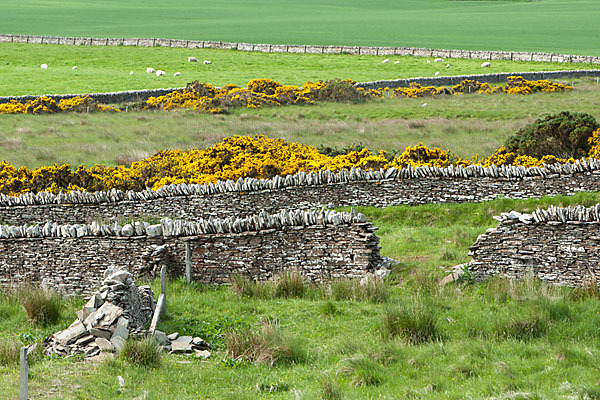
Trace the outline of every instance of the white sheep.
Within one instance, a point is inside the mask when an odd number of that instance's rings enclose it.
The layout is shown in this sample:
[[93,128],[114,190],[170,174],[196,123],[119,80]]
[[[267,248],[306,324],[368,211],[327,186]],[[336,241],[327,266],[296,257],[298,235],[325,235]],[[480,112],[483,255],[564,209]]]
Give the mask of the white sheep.
[[446,64],[446,68],[450,68],[450,64]]
[[166,72],[162,70],[158,70],[155,72],[156,76],[162,76],[166,75]]
[[176,77],[181,75],[181,73],[180,72],[176,72],[172,75]]
[[439,70],[438,72],[435,72],[434,76],[436,76],[436,77],[440,74]]
[[487,68],[491,66],[491,63],[489,62],[485,62],[481,64],[482,69],[483,68]]
[[442,62],[445,60],[442,58],[438,58],[434,59],[434,62]]
[[423,102],[422,107],[424,107],[428,106],[428,103],[424,103]]
[[198,59],[195,57],[188,57],[188,62],[198,62]]
[[205,60],[202,62],[206,65],[211,64],[211,61],[207,60]]
[[430,60],[426,60],[426,63],[430,63]]
[[157,71],[153,68],[152,67],[148,67],[146,70],[147,73],[151,74],[156,72]]
[[41,69],[48,69],[48,65],[46,64],[41,64]]
[[134,73],[134,71],[130,71],[130,73],[128,74],[133,75]]
[[73,66],[72,69],[73,70],[77,70],[78,67],[77,66]]
[[389,59],[385,59],[381,62],[383,63],[386,64],[384,63],[388,63],[391,61]]
[[401,62],[399,61],[395,61],[394,64],[398,64]]

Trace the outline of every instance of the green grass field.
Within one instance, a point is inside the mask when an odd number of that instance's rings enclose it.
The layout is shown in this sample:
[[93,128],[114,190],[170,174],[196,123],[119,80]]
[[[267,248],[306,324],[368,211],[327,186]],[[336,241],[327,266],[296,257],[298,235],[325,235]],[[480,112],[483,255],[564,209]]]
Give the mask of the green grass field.
[[600,3],[594,0],[486,1],[416,0],[379,0],[367,2],[355,0],[334,0],[326,3],[316,0],[258,0],[250,2],[241,0],[222,2],[184,0],[175,7],[171,3],[155,0],[124,2],[113,0],[91,3],[79,0],[50,0],[44,1],[24,0],[16,2],[3,2],[0,23],[2,31],[10,33],[76,36],[120,37],[159,37],[259,43],[367,45],[384,46],[407,46],[483,50],[538,51],[600,55],[597,43],[600,27],[595,21],[600,13]]
[[[379,228],[383,253],[400,261],[388,283],[389,298],[382,302],[341,300],[325,297],[317,290],[310,290],[306,297],[292,299],[239,297],[228,287],[187,286],[181,280],[168,282],[168,317],[158,326],[161,330],[202,336],[214,345],[213,357],[206,362],[181,356],[165,356],[161,367],[156,370],[133,366],[120,360],[94,363],[73,359],[47,358],[33,363],[30,372],[30,398],[65,399],[337,399],[597,399],[600,392],[598,358],[600,354],[600,305],[594,293],[586,295],[580,291],[547,287],[534,282],[514,283],[498,280],[476,285],[462,284],[439,288],[438,281],[451,266],[467,261],[467,247],[488,228],[497,225],[492,216],[510,210],[531,211],[538,206],[578,204],[592,205],[600,201],[599,194],[579,194],[575,196],[522,201],[502,199],[479,204],[404,206],[385,209],[361,208]],[[229,328],[257,327],[266,319],[279,322],[284,337],[300,339],[294,348],[304,356],[301,362],[270,367],[263,364],[231,362],[226,355],[223,335]],[[38,341],[71,323],[83,300],[65,301],[59,322],[46,326],[36,326],[28,322],[21,306],[10,297],[0,296],[0,340]],[[423,306],[436,323],[435,339],[415,346],[400,337],[387,337],[382,318],[386,311],[414,304]],[[6,399],[17,398],[18,369],[15,365],[0,366],[0,389]],[[118,374],[125,379],[126,385],[121,391],[117,381]],[[154,291],[158,290],[159,282],[153,282]]]
[[[284,84],[301,85],[305,82],[338,78],[367,81],[425,76],[430,77],[439,71],[441,75],[457,75],[485,73],[539,71],[589,68],[589,65],[528,62],[494,61],[490,68],[481,68],[481,60],[449,60],[443,63],[433,62],[434,58],[411,57],[290,54],[265,54],[230,50],[120,47],[91,47],[83,46],[10,44],[0,44],[0,96],[31,94],[87,93],[158,88],[182,87],[193,80],[210,83],[219,86],[232,83],[245,87],[251,79],[266,78],[277,80]],[[147,66],[166,71],[167,75],[162,77],[146,73]],[[189,56],[196,56],[201,62],[191,64],[187,60]],[[39,68],[42,63],[50,65],[46,71]],[[381,64],[386,57],[392,61],[387,64]],[[204,65],[202,60],[210,60],[212,64]],[[174,77],[174,72],[180,72],[182,76]],[[445,68],[448,62],[451,68]]]

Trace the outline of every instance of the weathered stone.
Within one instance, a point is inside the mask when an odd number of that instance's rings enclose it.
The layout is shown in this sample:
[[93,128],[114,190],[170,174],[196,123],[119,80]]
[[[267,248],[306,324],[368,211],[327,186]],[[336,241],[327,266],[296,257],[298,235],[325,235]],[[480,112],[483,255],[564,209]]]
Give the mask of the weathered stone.
[[78,339],[83,336],[87,333],[85,326],[78,320],[70,326],[70,327],[62,331],[55,333],[53,336],[56,341],[62,345],[66,345],[74,342]]
[[92,342],[94,342],[95,338],[93,335],[87,335],[78,339],[75,343],[75,345],[80,346],[85,346]]
[[116,337],[114,336],[119,336],[123,338],[123,339],[127,339],[129,337],[129,333],[128,329],[121,326],[117,325],[114,330],[112,338]]
[[174,341],[179,338],[179,334],[178,332],[174,332],[174,333],[167,335],[168,340],[172,342],[173,341]]
[[94,337],[101,338],[110,339],[113,334],[109,329],[108,329],[100,327],[96,328],[93,328],[89,329],[90,334],[94,336]]
[[110,341],[110,342],[113,346],[115,351],[118,352],[120,352],[125,345],[126,341],[122,336],[113,336]]
[[114,352],[115,349],[112,343],[108,340],[104,338],[95,338],[95,343],[99,348],[101,352]]
[[158,330],[155,330],[153,334],[159,344],[164,346],[165,345],[168,343],[167,335],[163,332]]
[[171,342],[171,352],[176,353],[191,353],[193,349],[191,344],[187,344],[183,342],[178,342],[174,341],[176,342]]
[[198,359],[199,358],[205,359],[210,357],[211,356],[211,352],[207,350],[195,350],[195,355]]

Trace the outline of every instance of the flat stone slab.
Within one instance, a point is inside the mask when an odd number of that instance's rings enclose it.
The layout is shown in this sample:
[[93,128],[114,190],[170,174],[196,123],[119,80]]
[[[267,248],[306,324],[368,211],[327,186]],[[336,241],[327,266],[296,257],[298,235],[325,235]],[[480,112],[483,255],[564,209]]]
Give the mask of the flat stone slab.
[[119,337],[120,337],[125,340],[129,337],[129,333],[128,329],[123,327],[124,326],[117,325],[115,328],[112,338]]
[[167,335],[167,337],[169,341],[173,341],[177,339],[179,337],[179,333],[178,332],[174,332],[174,333]]
[[192,343],[193,338],[190,336],[181,336],[171,342],[173,343],[171,344],[175,343],[189,345]]
[[193,351],[192,346],[191,344],[183,342],[178,342],[174,341],[176,342],[171,342],[171,352],[174,353],[190,353]]
[[81,337],[87,334],[87,331],[84,325],[77,319],[76,322],[66,329],[62,331],[58,332],[53,335],[57,342],[63,345],[67,345],[68,344],[74,342]]
[[101,338],[110,339],[112,335],[112,333],[110,330],[101,328],[102,327],[97,327],[99,328],[91,328],[89,331],[93,336],[97,338]]
[[95,344],[99,347],[101,352],[114,352],[115,348],[111,342],[104,338],[96,338],[95,340]]
[[196,350],[195,353],[195,357],[205,359],[210,357],[211,356],[211,352],[207,350]]

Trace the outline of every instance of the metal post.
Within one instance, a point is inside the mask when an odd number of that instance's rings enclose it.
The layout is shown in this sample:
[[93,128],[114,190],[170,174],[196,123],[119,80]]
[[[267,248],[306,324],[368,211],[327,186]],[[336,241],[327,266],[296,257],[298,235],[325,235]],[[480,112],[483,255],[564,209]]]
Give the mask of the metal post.
[[189,241],[185,242],[186,250],[186,257],[185,261],[186,263],[186,267],[185,274],[186,282],[189,283],[191,282],[191,244]]
[[164,303],[163,301],[161,312],[164,313],[166,312],[166,265],[163,265],[161,269],[161,295],[164,295],[165,299]]
[[20,351],[20,391],[19,400],[28,400],[28,373],[29,367],[27,361],[28,346],[23,346]]

